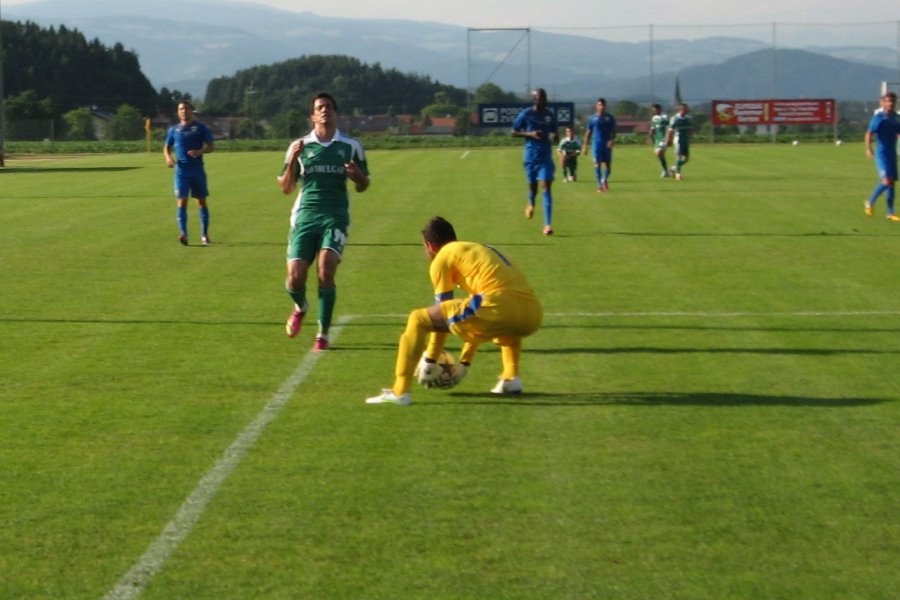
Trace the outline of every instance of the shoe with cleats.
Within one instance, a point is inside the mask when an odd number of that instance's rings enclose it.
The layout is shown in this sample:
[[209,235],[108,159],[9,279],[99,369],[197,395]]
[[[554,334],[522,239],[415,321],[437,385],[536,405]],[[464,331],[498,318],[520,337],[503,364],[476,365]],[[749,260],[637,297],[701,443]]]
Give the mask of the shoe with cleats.
[[501,377],[498,382],[490,391],[494,394],[521,394],[523,390],[522,382],[519,376],[509,380],[504,379]]
[[312,350],[314,352],[320,352],[328,350],[329,344],[327,337],[321,335],[317,335],[315,339],[314,344]]
[[405,393],[398,396],[390,389],[382,389],[381,394],[366,399],[366,404],[395,404],[403,406],[411,405],[411,397],[409,393]]
[[285,325],[286,335],[291,338],[296,337],[299,332],[305,315],[305,311],[295,310],[291,314]]
[[532,219],[534,214],[534,206],[529,204],[525,208],[525,215],[528,220]]

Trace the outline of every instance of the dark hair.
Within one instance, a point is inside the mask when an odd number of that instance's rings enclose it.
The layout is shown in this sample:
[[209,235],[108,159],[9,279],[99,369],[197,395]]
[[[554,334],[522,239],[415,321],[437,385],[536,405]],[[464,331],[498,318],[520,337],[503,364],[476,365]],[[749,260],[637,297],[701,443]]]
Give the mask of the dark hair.
[[177,103],[176,108],[181,105],[185,105],[191,109],[191,110],[195,110],[194,106],[191,101],[186,100],[182,99]]
[[883,93],[882,98],[891,98],[896,101],[897,99],[897,95],[893,92],[888,92],[884,94]]
[[439,215],[429,220],[422,231],[422,234],[425,241],[432,243],[438,246],[442,246],[450,242],[457,240],[456,234],[452,224]]
[[662,110],[662,108],[660,104],[659,103],[655,103],[651,105],[651,108],[656,109]]
[[316,100],[321,99],[328,99],[331,103],[335,111],[338,111],[338,106],[336,101],[330,93],[324,92],[320,92],[314,96],[310,104],[310,115],[315,111],[315,104]]
[[597,100],[598,103],[603,103],[604,105],[607,103],[605,98],[603,97],[599,97]]

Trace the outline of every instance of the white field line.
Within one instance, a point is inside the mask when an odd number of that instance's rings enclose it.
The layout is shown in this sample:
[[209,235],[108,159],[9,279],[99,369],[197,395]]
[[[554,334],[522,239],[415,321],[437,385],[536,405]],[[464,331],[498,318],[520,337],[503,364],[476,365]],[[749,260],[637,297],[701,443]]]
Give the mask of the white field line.
[[[238,436],[226,450],[221,458],[206,473],[163,530],[131,568],[105,596],[103,600],[121,600],[137,598],[177,548],[191,533],[220,487],[255,444],[267,426],[276,419],[294,393],[305,380],[321,357],[321,353],[309,352],[294,372],[286,379],[257,416]],[[666,317],[733,318],[748,317],[833,317],[898,316],[900,311],[809,311],[787,312],[687,312],[652,311],[648,312],[619,312],[547,313],[549,317],[569,318]],[[349,315],[341,317],[330,333],[331,342],[336,340],[346,325],[357,318],[380,318],[403,319],[408,316],[401,312],[373,315]]]
[[469,150],[466,150],[460,157],[461,160],[465,159],[469,156],[470,152]]
[[[132,599],[138,597],[177,548],[191,533],[220,487],[255,444],[267,426],[276,419],[297,389],[305,380],[324,353],[309,352],[291,375],[287,378],[252,422],[245,428],[225,451],[223,455],[206,473],[178,510],[173,518],[130,569],[105,596],[103,600],[115,600]],[[336,340],[344,327],[353,317],[341,317],[329,333],[330,342]]]

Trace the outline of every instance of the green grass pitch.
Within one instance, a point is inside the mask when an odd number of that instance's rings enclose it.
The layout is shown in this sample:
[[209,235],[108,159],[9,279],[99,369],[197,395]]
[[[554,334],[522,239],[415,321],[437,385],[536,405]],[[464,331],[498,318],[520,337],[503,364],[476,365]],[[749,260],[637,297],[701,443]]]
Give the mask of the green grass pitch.
[[[291,341],[282,332],[290,304],[282,286],[290,202],[274,185],[282,153],[217,153],[208,157],[213,246],[178,245],[170,176],[159,154],[10,159],[0,182],[0,598],[293,599],[874,599],[895,598],[900,585],[900,276],[900,224],[885,221],[883,197],[871,219],[861,209],[877,178],[858,144],[696,146],[682,182],[663,180],[648,146],[617,148],[610,193],[597,194],[589,161],[581,159],[579,183],[554,184],[554,237],[541,236],[540,205],[534,221],[523,218],[526,193],[519,149],[372,151],[372,189],[353,198],[351,240],[338,276],[337,333],[333,351],[311,357],[314,322]],[[493,243],[524,269],[546,308],[544,326],[525,343],[521,397],[497,397],[488,393],[499,372],[499,353],[486,346],[461,386],[448,392],[414,389],[412,407],[366,406],[363,400],[391,382],[396,343],[409,310],[432,302],[419,230],[436,213],[453,221],[461,238]],[[192,243],[199,242],[197,211],[189,211]]]

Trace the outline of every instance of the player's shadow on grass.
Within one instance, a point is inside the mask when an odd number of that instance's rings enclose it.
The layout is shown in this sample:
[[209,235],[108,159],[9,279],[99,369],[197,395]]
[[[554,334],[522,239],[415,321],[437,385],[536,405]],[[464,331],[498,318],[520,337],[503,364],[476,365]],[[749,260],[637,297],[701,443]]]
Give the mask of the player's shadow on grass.
[[83,167],[73,166],[71,167],[10,167],[4,168],[4,172],[9,173],[52,173],[65,172],[69,173],[78,172],[121,172],[139,169],[143,167],[127,166],[91,167]]
[[522,406],[557,407],[588,406],[688,406],[692,407],[701,406],[724,408],[755,406],[779,406],[801,408],[855,408],[882,404],[893,400],[866,398],[816,398],[796,396],[761,395],[733,393],[661,393],[645,392],[623,393],[542,393],[538,391],[514,395],[493,395],[478,393],[450,392],[447,401],[435,403],[447,403],[463,405]]
[[[376,248],[399,247],[409,247],[422,248],[422,242],[408,242],[384,243],[376,243],[351,241],[346,245],[349,247],[369,247]],[[507,242],[495,242],[488,242],[501,248],[516,246],[530,247],[542,245],[538,243],[527,243],[517,242],[513,243]]]
[[[635,323],[631,324],[604,323],[571,325],[555,324],[543,324],[541,329],[572,329],[576,330],[585,329],[652,331],[660,330],[667,331],[684,331],[763,332],[776,332],[799,333],[807,332],[832,333],[895,333],[900,332],[900,326],[892,327],[886,327],[882,325],[871,327],[830,327],[808,326],[787,326],[781,327],[771,326],[705,325],[664,325]],[[892,315],[871,315],[877,319]]]
[[853,231],[829,232],[823,231],[790,233],[746,232],[629,232],[614,231],[605,232],[606,235],[636,237],[713,237],[732,238],[773,237],[777,238],[814,237],[881,237],[881,234],[862,233],[854,229]]
[[577,348],[570,347],[550,349],[528,348],[527,353],[532,354],[591,354],[610,355],[629,354],[668,355],[691,354],[743,354],[781,356],[828,356],[851,355],[887,355],[900,354],[900,350],[870,349],[812,348],[752,348],[730,347],[713,348],[691,347],[673,348],[651,347],[630,347],[594,348],[587,347]]

